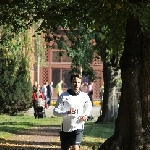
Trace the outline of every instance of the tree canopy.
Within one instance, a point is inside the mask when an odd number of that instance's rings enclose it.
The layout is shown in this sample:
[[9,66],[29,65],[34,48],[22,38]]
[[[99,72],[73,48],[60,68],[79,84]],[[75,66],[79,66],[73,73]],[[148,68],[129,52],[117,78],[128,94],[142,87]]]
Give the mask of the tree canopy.
[[105,28],[107,33],[105,38],[107,39],[106,49],[113,50],[112,54],[116,51],[120,51],[120,47],[124,42],[124,50],[121,58],[122,94],[118,117],[117,118],[115,131],[113,136],[106,141],[99,149],[102,150],[136,150],[138,149],[149,150],[149,144],[150,135],[149,128],[150,127],[149,120],[149,101],[150,87],[149,82],[150,78],[148,74],[150,63],[149,61],[150,53],[149,37],[150,33],[150,2],[147,0],[126,0],[118,1],[120,0],[113,1],[109,0],[105,1],[83,0],[57,0],[53,1],[45,0],[42,1],[38,0],[25,0],[20,2],[19,0],[14,1],[12,0],[7,1],[1,0],[0,11],[1,15],[0,20],[0,25],[7,30],[8,24],[11,29],[11,35],[19,31],[23,28],[27,29],[35,21],[42,20],[39,30],[44,32],[52,26],[55,25],[62,25],[68,27],[75,27],[77,23],[82,23],[87,29],[98,30]]

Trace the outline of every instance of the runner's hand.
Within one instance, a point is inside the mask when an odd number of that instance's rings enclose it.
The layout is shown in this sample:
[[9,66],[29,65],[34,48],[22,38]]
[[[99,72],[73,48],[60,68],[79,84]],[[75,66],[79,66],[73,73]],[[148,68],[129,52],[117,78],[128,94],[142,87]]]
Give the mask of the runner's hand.
[[87,116],[82,116],[79,118],[83,121],[87,121]]
[[75,108],[71,108],[69,112],[68,110],[68,114],[75,114],[76,110]]

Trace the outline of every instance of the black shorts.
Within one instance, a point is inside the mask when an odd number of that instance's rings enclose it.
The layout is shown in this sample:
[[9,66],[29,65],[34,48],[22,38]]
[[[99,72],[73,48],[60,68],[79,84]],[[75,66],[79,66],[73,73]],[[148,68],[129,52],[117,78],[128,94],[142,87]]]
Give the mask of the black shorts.
[[83,129],[79,129],[71,132],[65,132],[61,131],[60,134],[61,148],[62,150],[66,150],[69,149],[70,146],[75,145],[80,145],[81,141],[82,141]]

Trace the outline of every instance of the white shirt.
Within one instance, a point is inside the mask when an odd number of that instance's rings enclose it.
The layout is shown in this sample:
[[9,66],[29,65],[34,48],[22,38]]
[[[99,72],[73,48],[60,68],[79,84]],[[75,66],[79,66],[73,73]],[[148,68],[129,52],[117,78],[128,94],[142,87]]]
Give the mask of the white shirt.
[[[89,116],[92,109],[92,104],[90,100],[88,95],[86,93],[82,92],[78,93],[80,94],[75,96],[70,95],[67,91],[63,93],[62,93],[59,97],[55,106],[54,111],[53,109],[53,114],[56,116],[63,117],[62,126],[62,131],[67,132],[71,132],[78,129],[84,129],[84,121],[80,120],[80,116]],[[70,111],[70,108],[75,108],[76,110],[75,114],[68,114],[68,111]]]
[[42,88],[42,92],[44,95],[45,97],[47,94],[47,90],[46,85],[43,85]]

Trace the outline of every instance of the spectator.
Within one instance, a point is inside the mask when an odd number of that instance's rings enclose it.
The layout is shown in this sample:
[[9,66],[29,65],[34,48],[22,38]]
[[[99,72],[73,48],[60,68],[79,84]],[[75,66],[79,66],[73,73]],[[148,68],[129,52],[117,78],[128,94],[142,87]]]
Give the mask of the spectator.
[[93,93],[93,82],[89,82],[91,83],[89,84],[87,89],[88,93],[88,95],[92,103],[93,106],[93,97],[92,99]]
[[33,101],[33,107],[35,111],[35,101],[39,100],[38,99],[38,98],[42,98],[44,101],[44,97],[42,92],[41,91],[40,85],[39,84],[35,90],[34,88],[34,91],[32,95]]
[[62,86],[61,88],[63,81],[64,80],[60,80],[60,81],[56,86],[56,91],[58,98],[60,96],[63,91],[62,90]]
[[36,80],[33,86],[32,85],[33,92],[37,90],[38,84]]
[[51,83],[47,86],[47,94],[48,102],[47,103],[49,107],[51,104],[53,93],[53,82],[49,82]]
[[89,83],[85,82],[83,83],[82,83],[81,87],[81,91],[85,92],[86,94],[88,91],[87,92],[88,88],[88,84]]
[[46,82],[42,85],[41,90],[42,94],[43,92],[44,98],[46,101],[47,102],[48,101],[47,98],[47,90],[48,82]]
[[100,89],[100,99],[103,101],[104,87],[103,84]]

